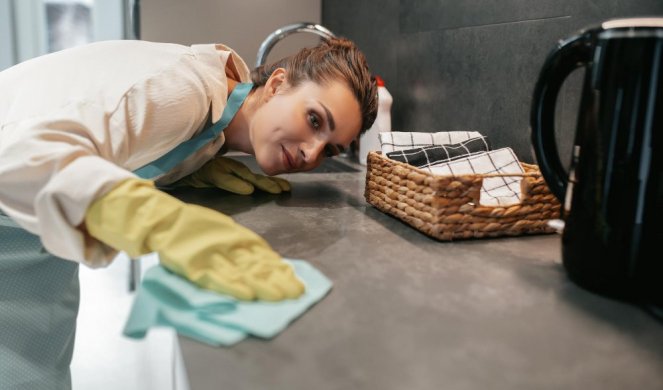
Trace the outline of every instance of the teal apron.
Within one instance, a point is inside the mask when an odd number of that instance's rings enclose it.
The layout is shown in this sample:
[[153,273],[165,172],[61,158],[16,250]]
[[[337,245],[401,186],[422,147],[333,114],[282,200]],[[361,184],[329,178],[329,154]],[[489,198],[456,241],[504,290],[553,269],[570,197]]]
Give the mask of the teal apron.
[[0,389],[63,389],[70,388],[69,364],[72,356],[75,334],[75,324],[79,301],[78,263],[61,259],[51,255],[43,249],[39,237],[22,229],[0,211]]
[[[59,258],[48,253],[43,247],[38,236],[32,234],[21,228],[0,210],[0,389],[24,389],[28,390],[51,389],[71,389],[70,366],[74,345],[79,299],[78,263]],[[162,157],[134,172],[141,178],[153,178],[166,173],[186,158],[217,137],[230,122],[252,88],[251,83],[243,83],[236,86],[228,99],[228,103],[219,121],[190,140],[179,145]]]

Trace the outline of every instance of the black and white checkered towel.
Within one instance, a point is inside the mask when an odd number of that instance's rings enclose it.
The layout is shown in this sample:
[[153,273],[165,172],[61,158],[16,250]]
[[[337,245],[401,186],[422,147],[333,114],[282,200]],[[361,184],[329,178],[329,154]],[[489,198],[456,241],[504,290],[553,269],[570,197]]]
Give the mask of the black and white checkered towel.
[[435,145],[397,151],[386,153],[387,157],[393,160],[400,161],[419,168],[424,168],[442,162],[448,161],[482,152],[489,151],[490,147],[487,138],[482,136],[466,140],[456,144],[440,145]]
[[[522,174],[524,171],[512,149],[507,147],[491,151],[478,153],[462,158],[433,165],[424,169],[436,175],[447,176],[457,176],[471,174]],[[486,206],[508,206],[521,203],[521,197],[520,176],[500,176],[484,178],[480,196],[480,204]]]
[[[451,131],[432,133],[408,132],[381,132],[379,135],[382,153],[388,157],[413,165],[437,175],[446,176],[456,176],[472,174],[523,174],[524,170],[511,148],[504,148],[491,151],[487,141],[483,135],[475,131]],[[521,203],[521,176],[498,176],[484,178],[479,201],[482,206],[509,206]],[[484,151],[477,150],[482,147]]]
[[481,133],[474,131],[450,131],[446,132],[437,132],[433,133],[421,132],[380,132],[379,137],[381,146],[381,150],[384,155],[391,152],[429,146],[436,145],[443,145],[456,144],[472,138],[482,137]]

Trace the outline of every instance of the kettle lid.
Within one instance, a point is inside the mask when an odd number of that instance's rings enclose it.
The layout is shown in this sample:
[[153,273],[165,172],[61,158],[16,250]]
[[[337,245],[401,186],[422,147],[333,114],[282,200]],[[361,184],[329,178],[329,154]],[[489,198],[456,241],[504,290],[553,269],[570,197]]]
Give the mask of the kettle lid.
[[663,28],[663,18],[643,17],[639,18],[633,18],[615,19],[606,21],[601,24],[601,27],[604,29],[627,28],[650,27],[659,27]]

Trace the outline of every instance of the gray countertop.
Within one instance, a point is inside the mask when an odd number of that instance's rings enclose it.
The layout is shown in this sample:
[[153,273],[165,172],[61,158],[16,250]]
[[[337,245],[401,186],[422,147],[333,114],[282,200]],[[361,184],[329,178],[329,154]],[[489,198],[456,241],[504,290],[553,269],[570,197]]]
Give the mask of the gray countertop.
[[330,163],[315,173],[284,175],[293,185],[292,194],[237,196],[217,190],[176,190],[173,194],[186,201],[211,207],[227,214],[265,238],[284,257],[308,260],[333,281],[334,287],[327,296],[272,340],[249,338],[230,348],[214,348],[180,336],[179,340],[192,390],[221,389],[344,389],[663,389],[663,325],[640,307],[597,296],[570,283],[560,262],[560,240],[557,234],[447,242],[436,241],[368,205],[363,198],[365,172],[360,166]]

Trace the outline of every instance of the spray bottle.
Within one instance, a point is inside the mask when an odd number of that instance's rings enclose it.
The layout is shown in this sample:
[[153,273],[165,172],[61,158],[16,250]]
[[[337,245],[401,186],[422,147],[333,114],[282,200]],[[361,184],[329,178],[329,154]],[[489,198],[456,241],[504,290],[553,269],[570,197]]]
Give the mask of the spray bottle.
[[378,135],[381,132],[386,132],[391,131],[391,108],[393,100],[392,96],[386,88],[384,81],[381,77],[376,75],[375,77],[378,89],[378,110],[376,119],[371,128],[370,128],[360,137],[359,148],[359,160],[360,164],[365,165],[367,164],[367,156],[370,151],[377,151],[381,150]]

